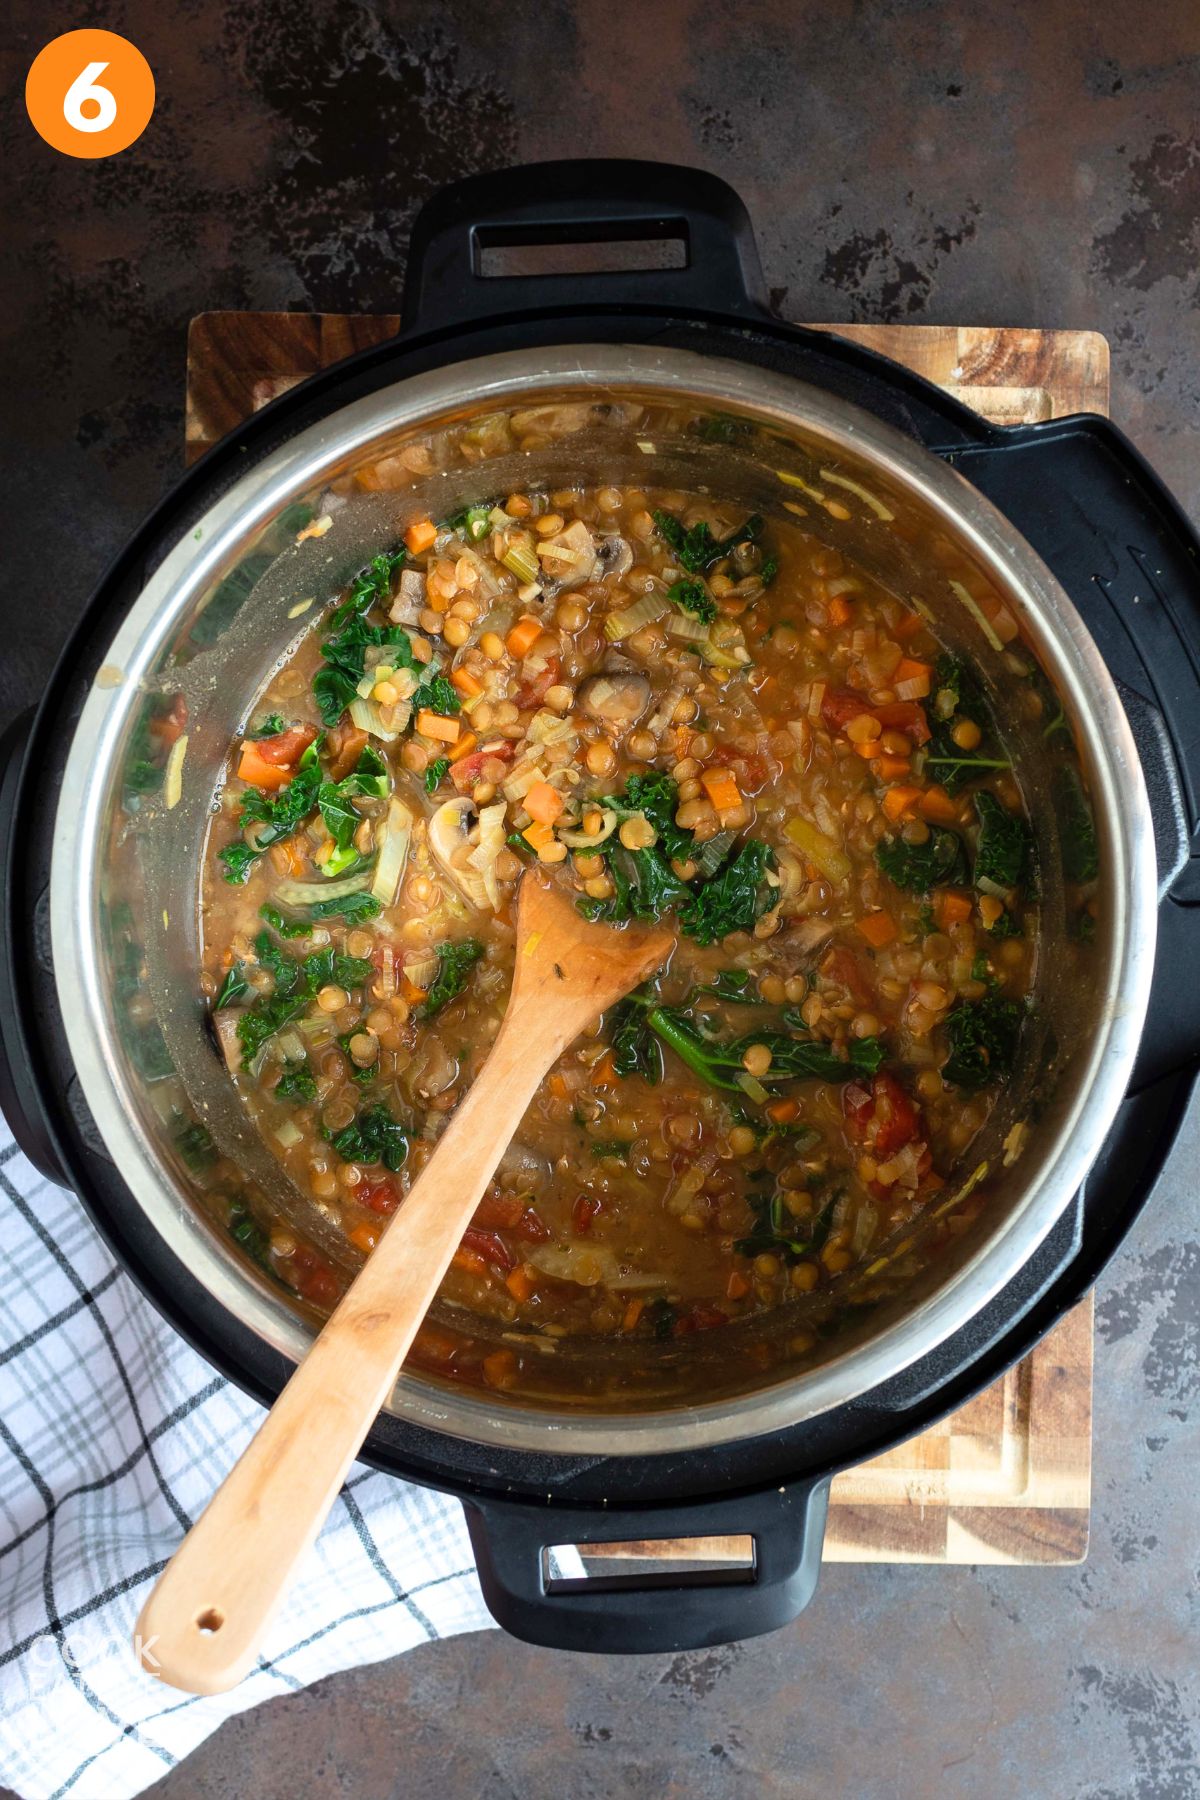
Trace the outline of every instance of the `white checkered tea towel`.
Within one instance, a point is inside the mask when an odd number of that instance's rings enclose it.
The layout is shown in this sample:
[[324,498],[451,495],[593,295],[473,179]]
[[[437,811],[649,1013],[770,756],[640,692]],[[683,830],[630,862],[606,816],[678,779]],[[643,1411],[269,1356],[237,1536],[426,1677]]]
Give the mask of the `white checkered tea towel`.
[[257,1666],[235,1692],[212,1698],[187,1697],[139,1670],[130,1646],[134,1623],[150,1586],[257,1426],[263,1410],[212,1371],[153,1310],[115,1263],[75,1197],[44,1180],[21,1154],[0,1119],[0,1587],[7,1629],[0,1643],[0,1782],[29,1800],[71,1795],[80,1800],[128,1800],[169,1770],[227,1718],[341,1669],[394,1655],[423,1641],[488,1626],[459,1503],[355,1464],[296,1589],[268,1637]]

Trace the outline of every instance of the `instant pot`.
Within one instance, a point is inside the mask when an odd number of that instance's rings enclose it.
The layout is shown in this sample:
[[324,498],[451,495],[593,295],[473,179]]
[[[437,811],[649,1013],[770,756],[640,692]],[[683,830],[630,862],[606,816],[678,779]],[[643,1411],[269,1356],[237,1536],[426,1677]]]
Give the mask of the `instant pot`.
[[[925,1427],[997,1377],[1086,1292],[1149,1196],[1191,1098],[1200,1058],[1197,784],[1200,779],[1200,545],[1166,489],[1117,429],[1093,414],[1001,429],[893,363],[829,335],[782,324],[767,311],[750,221],[734,192],[709,174],[657,164],[582,161],[508,170],[446,188],[415,221],[397,338],[324,371],[253,416],[198,464],[145,522],[91,597],[39,706],[4,741],[0,811],[4,906],[0,1007],[0,1103],[30,1160],[76,1191],[126,1271],[201,1354],[263,1403],[275,1398],[315,1326],[214,1221],[187,1137],[197,1123],[266,1186],[276,1179],[223,1078],[196,991],[195,865],[224,756],[267,673],[323,601],[418,501],[441,517],[464,499],[538,480],[619,479],[698,489],[804,515],[804,526],[928,603],[941,633],[979,666],[1031,801],[1044,918],[1034,1051],[989,1125],[989,1205],[958,1245],[802,1364],[728,1391],[627,1410],[532,1405],[406,1373],[362,1452],[372,1465],[462,1498],[488,1605],[503,1627],[536,1643],[600,1651],[671,1650],[729,1641],[778,1627],[804,1607],[816,1581],[830,1477]],[[1061,825],[1044,738],[1011,712],[1003,646],[964,611],[937,572],[939,547],[1006,608],[1076,751],[1099,858],[1095,939],[1081,944],[1066,915]],[[555,1545],[745,1536],[754,1548],[739,1567],[566,1578]],[[505,272],[514,247],[590,245],[672,266],[535,276]],[[139,780],[148,710],[183,697],[187,743],[165,792]],[[326,497],[338,501],[327,536],[297,543],[295,524]],[[541,410],[547,427],[518,446],[488,423]],[[822,468],[872,504],[819,506]]]

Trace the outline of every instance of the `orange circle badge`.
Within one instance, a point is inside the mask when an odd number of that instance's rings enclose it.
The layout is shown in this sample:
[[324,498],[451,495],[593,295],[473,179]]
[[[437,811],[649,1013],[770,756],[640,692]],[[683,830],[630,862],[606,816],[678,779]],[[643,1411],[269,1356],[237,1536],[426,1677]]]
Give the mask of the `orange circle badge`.
[[154,76],[145,58],[132,42],[116,33],[100,29],[78,29],[59,36],[44,47],[34,61],[26,78],[25,101],[30,120],[41,137],[55,149],[76,158],[95,159],[117,154],[135,142],[151,119],[155,98]]

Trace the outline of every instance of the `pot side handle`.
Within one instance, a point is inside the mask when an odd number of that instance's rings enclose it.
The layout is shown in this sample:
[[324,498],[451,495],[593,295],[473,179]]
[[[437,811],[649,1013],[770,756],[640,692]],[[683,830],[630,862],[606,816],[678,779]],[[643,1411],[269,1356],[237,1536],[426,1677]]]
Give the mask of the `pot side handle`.
[[1098,644],[1123,701],[1143,766],[1154,822],[1162,894],[1183,884],[1200,889],[1200,866],[1192,848],[1200,812],[1200,743],[1194,695],[1200,674],[1200,535],[1162,480],[1120,430],[1102,415],[1080,414],[1030,425],[992,427],[985,441],[942,453],[1023,532],[1063,585]]
[[[521,1640],[555,1649],[614,1654],[677,1652],[729,1643],[773,1631],[791,1622],[807,1606],[817,1584],[829,1494],[828,1476],[762,1492],[670,1506],[595,1510],[483,1498],[463,1501],[484,1598],[498,1624]],[[622,1574],[563,1578],[546,1565],[553,1546],[632,1543],[651,1546],[671,1539],[749,1537],[753,1556],[747,1565],[655,1574],[638,1572],[632,1560]]]
[[66,1186],[66,1180],[55,1150],[33,1074],[23,1027],[19,972],[21,966],[17,932],[19,902],[16,893],[16,859],[21,841],[16,828],[18,794],[35,712],[31,708],[12,722],[0,739],[0,1110],[24,1156],[48,1179]]
[[[584,159],[529,165],[475,175],[441,189],[421,210],[412,227],[404,287],[401,332],[408,336],[490,322],[499,316],[544,311],[549,305],[611,305],[615,310],[648,304],[761,318],[766,310],[763,280],[753,229],[743,202],[730,186],[707,172],[669,164],[620,159]],[[491,272],[497,253],[516,250],[555,252],[538,272]],[[629,267],[639,259],[635,247],[652,242],[675,247],[673,266]],[[604,258],[583,252],[584,246],[613,246]]]

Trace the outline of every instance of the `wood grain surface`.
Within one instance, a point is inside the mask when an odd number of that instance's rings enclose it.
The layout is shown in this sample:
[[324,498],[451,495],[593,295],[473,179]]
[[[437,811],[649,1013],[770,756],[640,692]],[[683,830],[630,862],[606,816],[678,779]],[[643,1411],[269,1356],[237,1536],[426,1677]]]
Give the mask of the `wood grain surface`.
[[[1062,1320],[1032,1353],[960,1411],[906,1443],[834,1479],[824,1554],[831,1561],[1059,1564],[1081,1562],[1087,1553],[1091,1494],[1092,1302],[1090,1297]],[[1046,419],[1077,411],[1107,412],[1109,396],[1109,345],[1099,333],[986,327],[849,325],[823,327],[905,364],[1000,424]],[[394,315],[215,312],[193,318],[188,338],[186,448],[190,463],[250,414],[333,361],[394,335],[400,320]],[[692,1540],[672,1545],[604,1546],[605,1555],[719,1561],[739,1552],[735,1540]]]

